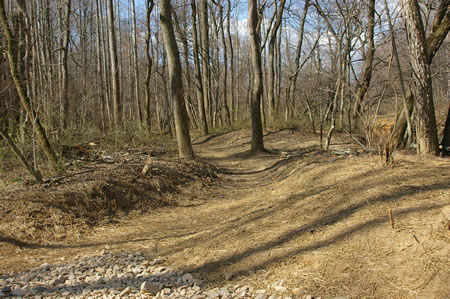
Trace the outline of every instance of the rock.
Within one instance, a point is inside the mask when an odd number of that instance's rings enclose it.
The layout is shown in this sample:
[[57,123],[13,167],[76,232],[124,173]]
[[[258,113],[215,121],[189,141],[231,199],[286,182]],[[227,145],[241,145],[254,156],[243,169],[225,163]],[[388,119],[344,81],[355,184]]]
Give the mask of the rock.
[[225,280],[228,281],[232,279],[234,275],[234,273],[228,272],[226,273],[225,274]]
[[278,292],[286,292],[287,290],[287,288],[279,285],[275,285],[277,286],[273,286],[273,290],[277,291]]
[[227,297],[231,296],[230,292],[226,289],[220,289],[219,291],[219,295],[222,297]]
[[268,292],[264,289],[258,289],[260,290],[256,290],[255,293],[258,294],[265,294]]
[[27,292],[25,290],[18,288],[20,289],[16,289],[12,291],[12,295],[15,296],[25,296]]
[[298,296],[300,296],[302,294],[302,290],[299,288],[294,288],[291,290],[293,295]]
[[258,294],[253,298],[258,299],[267,299],[268,296],[265,294]]
[[193,281],[194,279],[192,275],[192,274],[189,273],[185,273],[182,277],[182,281],[185,283],[189,283]]
[[211,298],[218,298],[220,295],[218,290],[214,289],[212,291],[211,289],[208,293],[208,297]]
[[159,286],[157,286],[151,283],[147,282],[143,282],[141,285],[140,290],[141,292],[146,293],[153,295],[156,295],[160,290]]
[[41,265],[40,268],[42,271],[49,271],[50,269],[50,265],[46,263],[45,263]]
[[304,299],[314,299],[314,297],[315,296],[311,295],[308,294],[304,296]]
[[131,289],[132,288],[128,287],[126,288],[121,292],[119,296],[122,297],[126,295],[129,295],[131,293]]

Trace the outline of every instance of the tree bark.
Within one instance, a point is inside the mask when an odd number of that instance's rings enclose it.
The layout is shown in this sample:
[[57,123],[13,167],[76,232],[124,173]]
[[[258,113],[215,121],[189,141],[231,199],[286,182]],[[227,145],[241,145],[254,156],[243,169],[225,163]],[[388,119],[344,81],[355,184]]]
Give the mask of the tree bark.
[[146,124],[147,130],[151,131],[151,111],[150,104],[151,106],[150,84],[150,80],[153,63],[150,53],[151,32],[150,21],[151,14],[154,6],[154,0],[146,0],[146,25],[145,48],[145,53],[147,68],[145,80],[145,96]]
[[268,92],[269,114],[269,119],[273,120],[276,113],[275,108],[276,107],[275,98],[275,43],[277,36],[278,30],[280,27],[282,20],[283,13],[286,0],[281,0],[278,7],[275,0],[275,7],[276,19],[274,24],[270,33],[269,44],[269,66],[268,75],[269,73],[268,80]]
[[68,48],[69,43],[70,27],[71,0],[67,0],[65,3],[65,7],[64,20],[60,15],[62,25],[60,28],[61,49],[60,52],[60,77],[61,81],[60,96],[60,128],[64,130],[67,126],[67,122],[69,107],[70,103],[68,97],[68,82],[69,84],[68,75],[68,61],[67,61],[69,49]]
[[178,48],[172,22],[170,0],[160,0],[160,18],[165,50],[166,50],[168,59],[170,92],[173,99],[173,110],[175,121],[176,133],[180,158],[193,158],[194,154],[192,148],[189,130],[188,116],[185,105],[182,78],[182,71]]
[[223,22],[224,24],[223,13],[223,7],[220,3],[219,11],[220,9],[220,19],[219,17],[220,23],[219,23],[223,47],[223,62],[224,66],[223,87],[223,104],[225,109],[226,117],[226,123],[231,126],[231,115],[228,103],[227,91],[228,69],[228,54],[227,56],[228,49],[226,41],[224,27]]
[[289,116],[289,106],[292,101],[294,97],[295,91],[295,86],[300,68],[300,61],[303,42],[304,30],[306,19],[308,9],[310,5],[310,0],[306,0],[302,15],[301,23],[300,24],[297,44],[295,57],[294,64],[294,68],[291,73],[289,77],[289,83],[287,92],[286,97],[287,95],[286,102],[286,121]]
[[134,76],[134,91],[135,103],[137,111],[137,115],[139,123],[139,127],[141,128],[143,121],[143,114],[141,109],[140,98],[139,88],[140,84],[139,75],[138,49],[137,36],[136,13],[135,6],[135,0],[131,0],[132,8],[133,30],[132,37],[134,46],[133,47]]
[[251,152],[255,152],[264,151],[263,132],[260,106],[263,89],[263,85],[261,61],[260,32],[260,21],[258,15],[257,4],[257,0],[248,0],[248,28],[250,37],[251,55],[251,60],[253,68],[253,76],[250,106],[251,110],[252,135],[251,146]]
[[209,65],[210,61],[210,56],[209,35],[208,12],[208,7],[207,0],[200,0],[200,15],[199,15],[201,43],[200,51],[202,59],[202,76],[203,98],[203,104],[205,107],[206,118],[208,123],[211,124],[211,107],[210,102],[211,94],[211,89],[210,85],[211,81],[211,77]]
[[112,95],[113,103],[113,116],[115,129],[118,130],[122,127],[122,113],[121,92],[120,85],[119,68],[117,54],[117,45],[115,31],[115,20],[113,4],[113,0],[108,0],[107,4],[108,12],[108,18],[109,22],[108,26],[109,42],[111,77]]
[[[433,58],[445,39],[450,29],[450,17],[448,12],[449,10],[450,0],[442,0],[439,6],[432,25],[431,32],[426,39],[426,52],[428,64],[431,64]],[[396,125],[393,138],[394,147],[400,147],[404,146],[403,137],[405,135],[405,131],[407,127],[407,119],[404,114],[405,113],[411,115],[414,105],[414,96],[411,87],[406,92],[407,95],[406,100],[407,112],[405,111],[401,113]]]
[[[450,104],[449,102],[449,106],[446,120],[444,128],[442,140],[441,139],[440,146],[442,146],[442,151],[446,150],[448,153],[449,149],[448,148],[450,147]],[[446,147],[447,149],[445,149]]]
[[197,27],[197,15],[196,0],[191,0],[192,18],[192,29],[193,49],[194,69],[195,83],[198,105],[201,130],[203,135],[208,135],[208,125],[206,115],[206,110],[204,98],[204,90],[203,86],[202,75],[200,67],[199,52],[198,38]]
[[420,154],[431,154],[438,155],[439,153],[433,97],[431,72],[426,45],[425,32],[421,17],[420,8],[416,0],[402,0],[401,2],[403,7],[402,11],[405,19],[407,29],[410,52],[410,59],[412,68],[416,94],[416,122],[417,152]]
[[368,4],[368,17],[367,40],[367,50],[365,54],[364,64],[362,73],[358,83],[358,88],[356,98],[356,102],[352,114],[352,118],[354,126],[357,127],[358,122],[357,121],[358,117],[361,112],[361,107],[365,96],[367,92],[370,85],[372,74],[373,66],[372,68],[375,52],[374,36],[375,18],[375,0],[370,0]]

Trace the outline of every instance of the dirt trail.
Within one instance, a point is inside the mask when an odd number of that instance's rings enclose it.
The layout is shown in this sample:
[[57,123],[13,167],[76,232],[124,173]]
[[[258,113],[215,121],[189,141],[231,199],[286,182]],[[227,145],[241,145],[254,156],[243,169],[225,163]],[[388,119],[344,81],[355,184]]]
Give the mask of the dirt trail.
[[[223,183],[203,190],[193,198],[192,194],[184,200],[180,193],[180,206],[160,209],[146,215],[129,218],[118,224],[100,227],[87,237],[74,244],[27,249],[9,244],[0,264],[0,274],[12,269],[21,270],[44,263],[60,263],[78,256],[93,254],[106,246],[110,251],[133,252],[140,251],[147,255],[167,258],[167,263],[177,268],[195,272],[208,283],[215,285],[226,284],[225,277],[234,281],[264,287],[271,283],[283,281],[285,286],[302,288],[303,292],[325,296],[426,297],[443,298],[450,295],[450,235],[439,219],[439,210],[450,203],[450,161],[436,158],[419,158],[405,154],[396,154],[394,167],[382,168],[376,156],[358,155],[339,155],[323,152],[318,149],[316,136],[286,130],[267,134],[265,140],[268,153],[250,157],[245,151],[249,148],[250,136],[248,130],[194,139],[194,148],[198,156],[217,166],[224,168]],[[395,228],[391,228],[387,215],[388,208],[393,210]],[[340,147],[349,147],[342,141]]]

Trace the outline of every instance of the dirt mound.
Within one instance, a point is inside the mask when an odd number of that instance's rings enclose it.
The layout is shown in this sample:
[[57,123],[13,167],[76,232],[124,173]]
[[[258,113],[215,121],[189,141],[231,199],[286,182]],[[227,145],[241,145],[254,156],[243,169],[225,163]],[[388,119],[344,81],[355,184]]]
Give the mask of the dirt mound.
[[141,213],[165,206],[178,204],[182,190],[191,187],[199,187],[212,184],[213,180],[218,178],[219,169],[215,168],[209,164],[201,161],[154,159],[148,173],[143,177],[142,172],[143,163],[120,161],[120,163],[96,165],[88,169],[73,171],[57,178],[49,179],[45,185],[10,185],[0,196],[0,237],[7,239],[14,239],[21,242],[46,243],[77,238],[94,226],[117,222],[124,216],[133,213]]

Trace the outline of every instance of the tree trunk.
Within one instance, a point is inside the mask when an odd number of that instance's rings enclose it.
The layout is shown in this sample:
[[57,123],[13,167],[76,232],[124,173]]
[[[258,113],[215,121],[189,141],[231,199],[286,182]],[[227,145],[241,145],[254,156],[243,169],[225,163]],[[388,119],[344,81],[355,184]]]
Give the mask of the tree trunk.
[[276,105],[275,100],[275,42],[277,37],[277,33],[282,21],[282,17],[286,0],[281,0],[278,7],[275,0],[275,7],[276,19],[270,34],[269,43],[269,66],[268,75],[269,73],[268,80],[268,92],[269,114],[269,119],[273,120],[276,112],[275,109]]
[[[430,34],[426,39],[426,49],[425,53],[427,56],[427,63],[431,64],[433,58],[436,53],[439,49],[446,37],[450,29],[450,17],[448,12],[450,3],[450,0],[442,0],[440,3],[435,16],[433,22]],[[402,113],[396,125],[393,139],[394,145],[398,147],[404,145],[403,138],[404,134],[407,127],[407,120]],[[411,115],[414,102],[414,96],[411,88],[405,92],[408,95],[412,95],[406,97],[406,101],[405,105],[407,108],[409,115]]]
[[189,130],[188,116],[185,105],[184,98],[182,78],[182,71],[178,48],[172,23],[170,0],[160,0],[160,18],[165,50],[166,50],[168,59],[170,92],[173,99],[173,109],[179,153],[180,158],[193,158],[194,154],[192,148]]
[[117,45],[115,31],[115,20],[113,4],[113,0],[108,0],[107,4],[108,12],[108,17],[109,25],[108,23],[109,45],[110,56],[111,76],[112,91],[113,107],[113,113],[114,125],[117,132],[122,126],[122,111],[121,94],[119,72],[119,68],[117,54]]
[[227,0],[227,29],[228,41],[230,56],[230,74],[231,94],[230,108],[231,120],[232,122],[236,120],[235,115],[235,108],[236,104],[235,95],[236,89],[234,85],[234,76],[235,78],[234,69],[234,56],[233,45],[230,27],[231,4],[230,0]]
[[210,85],[211,82],[209,65],[210,61],[209,46],[209,40],[208,9],[207,0],[200,0],[200,14],[199,18],[200,26],[201,46],[200,49],[202,60],[202,76],[203,98],[203,105],[205,106],[206,118],[208,123],[211,124],[211,120],[210,93],[211,92]]
[[69,43],[70,27],[70,22],[71,0],[66,0],[65,7],[64,20],[62,15],[60,16],[61,20],[60,33],[61,44],[60,57],[60,97],[60,128],[64,130],[67,126],[67,122],[69,107],[70,103],[68,97],[68,64],[67,59],[69,50],[68,47]]
[[308,9],[310,4],[310,0],[306,0],[302,15],[301,23],[300,24],[298,38],[294,63],[294,67],[289,78],[289,84],[288,89],[286,95],[286,121],[289,116],[289,105],[293,100],[295,92],[295,86],[300,68],[300,61],[303,42],[304,30],[306,19]]
[[206,115],[206,111],[204,97],[204,91],[202,79],[202,75],[200,67],[199,52],[198,40],[197,25],[197,12],[195,0],[191,0],[192,18],[192,29],[193,49],[194,69],[195,83],[199,112],[200,123],[203,136],[208,134],[208,125]]
[[31,100],[27,94],[18,69],[16,59],[13,35],[9,27],[4,6],[4,1],[0,1],[0,19],[7,42],[7,53],[11,75],[13,79],[21,104],[29,119],[33,120],[33,128],[40,144],[51,166],[52,170],[56,172],[59,170],[58,159],[48,140],[45,130],[41,124],[31,105]]
[[224,24],[223,13],[223,7],[224,6],[220,5],[220,19],[219,17],[220,23],[219,23],[223,47],[223,63],[224,67],[223,88],[223,99],[222,99],[225,110],[226,116],[226,121],[227,125],[231,125],[231,115],[228,103],[227,91],[228,69],[228,54],[227,56],[228,49],[226,41],[224,27],[223,22]]
[[439,152],[436,125],[432,88],[432,82],[430,66],[426,46],[425,33],[420,12],[420,8],[416,0],[402,0],[403,12],[407,29],[410,52],[410,59],[412,68],[414,75],[414,80],[416,95],[416,120],[417,152],[420,154],[431,154],[438,155]]
[[150,106],[151,102],[150,89],[150,80],[153,62],[150,55],[151,28],[150,23],[150,19],[151,15],[154,5],[154,0],[146,0],[146,26],[145,49],[145,55],[146,59],[147,69],[145,80],[145,96],[146,118],[146,124],[147,130],[151,131],[151,110]]
[[251,153],[252,152],[264,151],[263,134],[260,105],[263,89],[263,85],[261,61],[260,36],[260,29],[259,25],[260,21],[258,16],[257,5],[257,0],[248,0],[248,27],[250,38],[251,54],[251,58],[253,69],[253,77],[251,99],[250,103],[252,128]]
[[369,88],[372,75],[374,55],[375,53],[374,35],[375,19],[375,0],[370,0],[368,4],[368,17],[367,40],[367,50],[365,54],[364,64],[362,73],[358,83],[358,88],[356,98],[356,102],[352,114],[352,120],[355,128],[358,124],[357,118],[361,112],[361,108],[365,95]]
[[443,133],[443,136],[440,145],[442,151],[445,151],[450,152],[450,103],[449,106],[447,116]]
[[143,122],[143,118],[140,101],[140,97],[139,88],[140,84],[139,77],[139,72],[138,51],[137,34],[136,17],[135,4],[135,0],[131,0],[132,8],[133,30],[133,45],[134,43],[133,51],[134,73],[134,91],[135,103],[137,111],[137,115],[139,123],[139,127],[141,128]]

